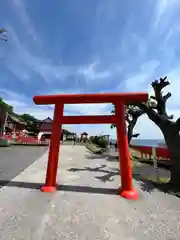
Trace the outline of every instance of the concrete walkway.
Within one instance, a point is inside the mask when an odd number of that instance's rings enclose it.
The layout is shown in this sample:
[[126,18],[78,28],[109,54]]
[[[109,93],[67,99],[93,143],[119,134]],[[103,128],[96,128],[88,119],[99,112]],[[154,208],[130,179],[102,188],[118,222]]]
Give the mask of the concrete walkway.
[[6,186],[0,189],[0,239],[7,240],[17,239],[18,240],[46,240],[55,239],[102,240],[110,239],[113,240],[150,240],[154,239],[171,240],[175,240],[180,239],[180,200],[176,197],[159,192],[155,190],[150,194],[140,190],[140,184],[135,181],[135,186],[140,192],[140,197],[139,201],[131,201],[121,198],[114,194],[120,183],[118,172],[118,162],[109,162],[105,159],[95,156],[90,153],[82,146],[62,146],[61,151],[57,181],[61,190],[53,194],[49,193],[43,193],[39,191],[40,184],[44,182],[46,170],[47,157],[46,153],[19,175],[15,178]]

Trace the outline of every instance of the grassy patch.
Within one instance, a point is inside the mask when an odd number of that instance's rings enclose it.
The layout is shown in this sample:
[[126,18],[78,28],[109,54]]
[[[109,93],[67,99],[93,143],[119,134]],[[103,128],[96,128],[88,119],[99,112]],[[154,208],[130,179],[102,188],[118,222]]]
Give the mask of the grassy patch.
[[164,182],[164,184],[169,182],[170,178],[160,177],[158,178],[160,179],[157,179],[151,176],[140,176],[140,179],[143,180],[151,181],[153,183],[158,183],[163,184]]

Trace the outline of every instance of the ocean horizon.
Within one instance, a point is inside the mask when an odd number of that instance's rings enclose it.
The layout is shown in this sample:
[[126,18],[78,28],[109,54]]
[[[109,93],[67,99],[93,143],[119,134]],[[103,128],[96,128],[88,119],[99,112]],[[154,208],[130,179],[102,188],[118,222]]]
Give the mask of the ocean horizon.
[[[141,139],[135,138],[137,139],[132,139],[130,143],[134,145],[141,146],[149,146],[156,147],[160,145],[165,144],[165,143],[164,139]],[[111,142],[114,144],[116,141],[116,139],[111,139]]]

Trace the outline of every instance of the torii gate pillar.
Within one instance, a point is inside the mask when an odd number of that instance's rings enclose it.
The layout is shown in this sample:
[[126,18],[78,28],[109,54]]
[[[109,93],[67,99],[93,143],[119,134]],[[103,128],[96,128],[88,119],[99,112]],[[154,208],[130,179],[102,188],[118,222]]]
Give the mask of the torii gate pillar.
[[49,151],[48,163],[46,176],[46,180],[45,185],[40,189],[43,191],[48,192],[52,192],[56,191],[56,179],[58,166],[58,162],[60,147],[60,142],[62,131],[62,123],[61,125],[64,109],[64,104],[57,104],[55,105],[54,114],[54,118],[52,124],[52,129],[50,146]]
[[[48,192],[52,192],[56,191],[56,178],[58,166],[59,150],[60,147],[61,129],[62,124],[109,124],[111,123],[116,124],[117,130],[117,135],[119,155],[120,170],[121,182],[121,188],[119,194],[123,197],[129,199],[138,199],[138,194],[133,187],[132,174],[131,163],[128,148],[128,144],[126,132],[126,125],[125,118],[124,105],[132,103],[140,102],[144,102],[148,100],[148,93],[105,93],[103,94],[63,94],[59,95],[39,96],[34,96],[34,102],[37,104],[55,104],[54,115],[54,119],[52,125],[52,130],[50,146],[49,152],[48,163],[45,185],[41,189],[41,191]],[[63,116],[64,108],[64,104],[81,104],[84,103],[113,103],[115,107],[115,115],[104,116],[100,115],[96,116]]]
[[138,195],[136,191],[134,190],[132,180],[132,171],[130,158],[129,151],[128,142],[126,132],[126,125],[124,108],[124,104],[120,103],[119,103],[115,105],[116,122],[117,136],[118,147],[119,157],[120,166],[121,178],[121,184],[120,195],[123,197],[130,199],[137,199]]

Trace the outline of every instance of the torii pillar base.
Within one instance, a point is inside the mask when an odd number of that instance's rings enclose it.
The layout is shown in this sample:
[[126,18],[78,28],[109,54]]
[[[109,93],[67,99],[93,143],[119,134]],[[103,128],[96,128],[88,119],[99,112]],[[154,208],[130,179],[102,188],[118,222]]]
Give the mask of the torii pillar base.
[[56,187],[50,186],[44,186],[46,185],[43,186],[40,188],[41,192],[47,192],[51,193],[56,192],[57,188],[56,190]]
[[133,189],[134,190],[131,190],[127,191],[129,190],[120,189],[120,192],[119,193],[121,197],[131,200],[138,200],[139,199],[139,195],[137,191]]

